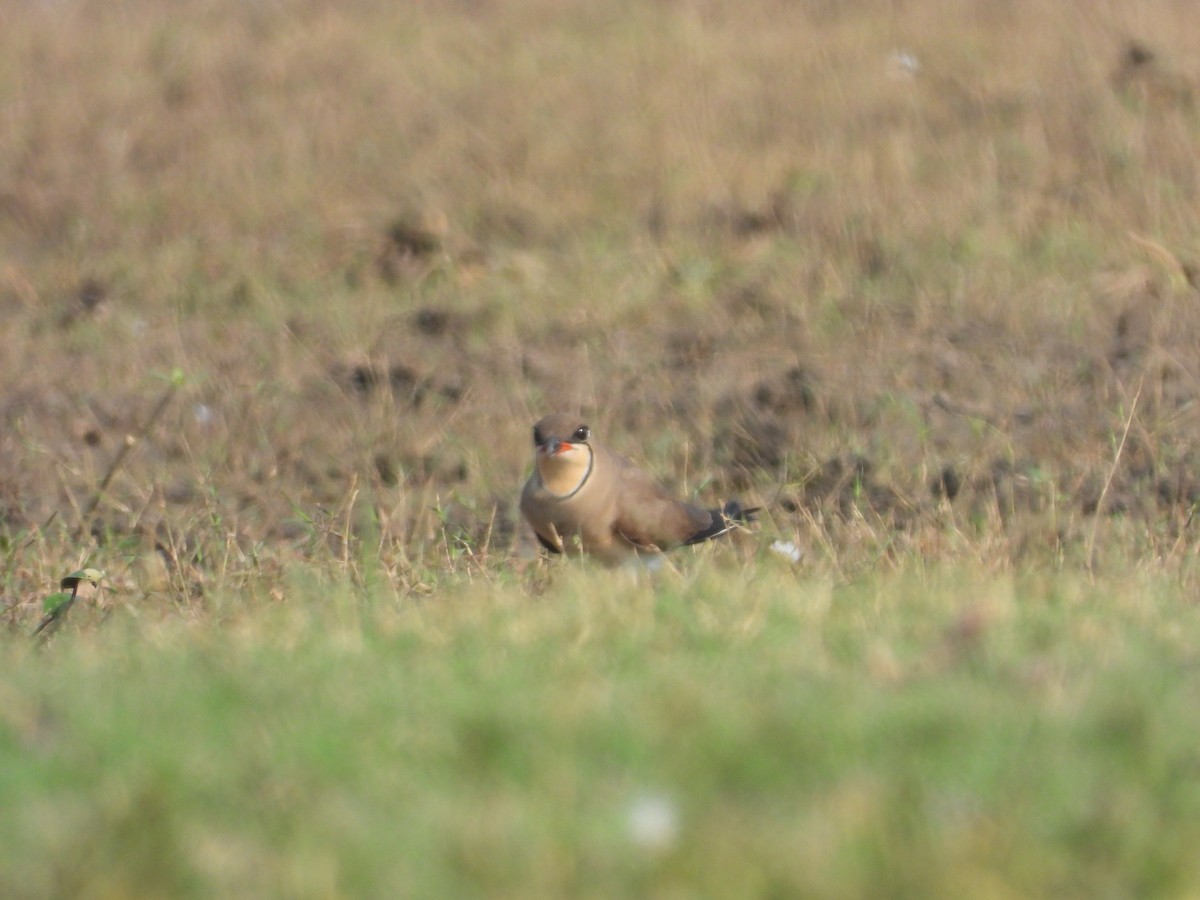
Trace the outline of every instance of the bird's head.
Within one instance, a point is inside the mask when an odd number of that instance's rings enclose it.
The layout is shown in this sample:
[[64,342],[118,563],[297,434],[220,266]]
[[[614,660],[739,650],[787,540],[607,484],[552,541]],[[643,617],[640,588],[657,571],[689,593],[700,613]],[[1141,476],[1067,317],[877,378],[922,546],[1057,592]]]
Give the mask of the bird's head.
[[576,416],[565,414],[552,414],[541,419],[534,425],[533,434],[536,467],[544,485],[553,493],[566,494],[578,489],[589,474],[592,467],[591,428]]

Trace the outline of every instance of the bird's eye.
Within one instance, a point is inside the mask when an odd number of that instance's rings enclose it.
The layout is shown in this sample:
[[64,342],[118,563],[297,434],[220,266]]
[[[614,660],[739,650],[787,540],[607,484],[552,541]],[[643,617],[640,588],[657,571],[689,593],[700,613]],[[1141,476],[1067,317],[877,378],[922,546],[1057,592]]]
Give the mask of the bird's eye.
[[572,440],[579,442],[585,442],[589,440],[590,436],[590,430],[588,426],[584,425],[577,429],[574,434]]
[[544,442],[543,437],[540,431],[537,427],[534,427],[533,432],[533,441],[535,446],[541,446]]

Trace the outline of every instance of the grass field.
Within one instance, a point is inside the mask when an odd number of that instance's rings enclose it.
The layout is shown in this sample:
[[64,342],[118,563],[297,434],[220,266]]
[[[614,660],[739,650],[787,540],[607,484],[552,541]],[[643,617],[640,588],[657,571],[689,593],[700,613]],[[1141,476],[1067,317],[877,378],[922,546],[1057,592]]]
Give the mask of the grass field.
[[840,587],[765,565],[755,571],[700,571],[647,586],[595,585],[595,573],[575,566],[536,599],[516,585],[458,586],[399,610],[338,589],[307,592],[270,608],[230,609],[221,624],[176,622],[148,631],[127,624],[67,638],[41,654],[15,642],[2,661],[5,738],[0,778],[8,810],[3,827],[5,896],[973,896],[1183,896],[1198,880],[1197,646],[1200,616],[1173,584],[1148,576],[1095,587],[1066,577],[1000,577],[983,586],[975,572],[904,576]]
[[[1184,897],[1200,894],[1196,506],[1200,499],[1200,46],[1185,2],[784,2],[196,3],[0,2],[0,896]],[[516,510],[534,419],[554,409],[582,411],[599,437],[704,503],[735,496],[764,508],[759,526],[719,545],[682,551],[654,578],[541,559]],[[104,571],[101,590],[31,639],[60,577],[84,566]],[[802,551],[797,564],[771,549],[778,540]]]

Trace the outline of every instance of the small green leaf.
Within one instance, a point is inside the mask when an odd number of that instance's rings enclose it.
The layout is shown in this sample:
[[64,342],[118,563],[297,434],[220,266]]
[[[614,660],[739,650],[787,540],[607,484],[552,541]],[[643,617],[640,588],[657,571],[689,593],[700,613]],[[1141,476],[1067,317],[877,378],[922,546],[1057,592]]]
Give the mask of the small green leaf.
[[52,615],[56,613],[67,603],[71,601],[72,595],[70,592],[64,591],[55,593],[46,597],[43,603],[43,612],[47,615]]
[[68,575],[63,578],[60,583],[61,590],[71,590],[76,588],[81,581],[85,581],[90,582],[93,586],[97,586],[99,582],[105,575],[102,571],[92,568],[88,568],[79,570]]

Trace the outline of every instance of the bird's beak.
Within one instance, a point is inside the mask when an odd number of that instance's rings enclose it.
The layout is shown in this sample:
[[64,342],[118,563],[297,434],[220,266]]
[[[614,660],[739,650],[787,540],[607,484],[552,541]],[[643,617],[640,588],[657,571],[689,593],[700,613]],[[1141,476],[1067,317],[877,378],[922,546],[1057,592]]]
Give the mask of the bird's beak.
[[556,438],[551,438],[543,446],[544,451],[547,456],[553,456],[573,449],[573,445],[568,442],[562,441]]

